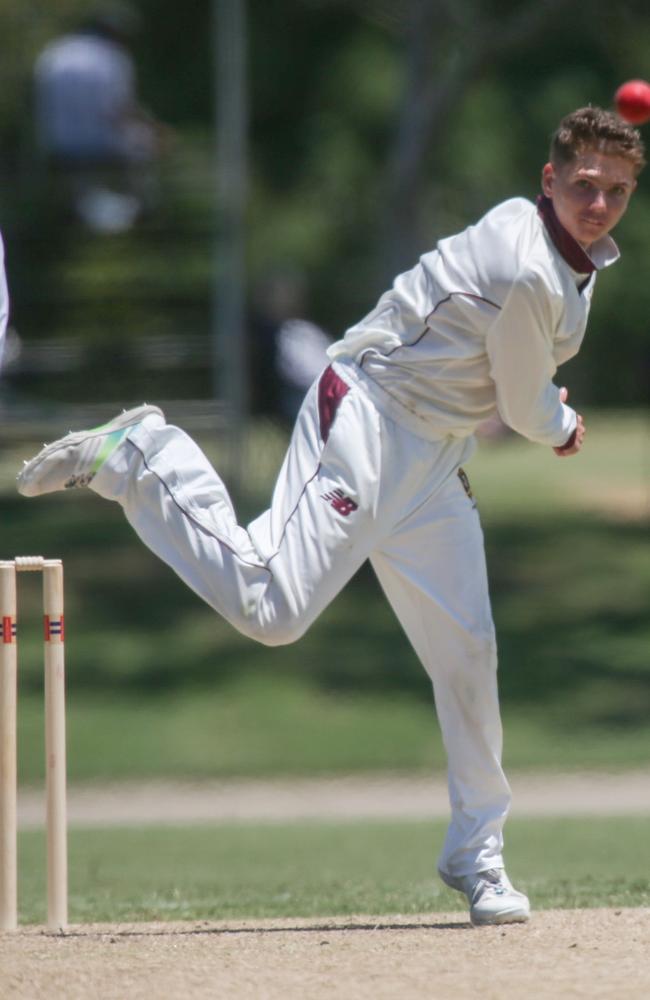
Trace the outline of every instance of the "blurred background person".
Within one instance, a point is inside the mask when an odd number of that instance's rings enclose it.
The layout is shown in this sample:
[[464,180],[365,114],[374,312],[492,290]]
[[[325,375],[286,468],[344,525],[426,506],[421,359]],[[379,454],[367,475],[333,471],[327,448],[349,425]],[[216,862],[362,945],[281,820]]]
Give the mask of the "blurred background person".
[[329,336],[316,324],[308,320],[299,318],[288,318],[280,324],[276,334],[276,347],[275,370],[281,386],[279,409],[280,415],[290,422],[295,420],[307,390],[327,365],[327,349],[332,342]]
[[157,120],[138,103],[136,71],[128,46],[140,27],[140,16],[130,4],[114,2],[96,7],[77,31],[52,40],[37,57],[34,69],[34,110],[37,145],[57,183],[62,184],[64,197],[76,216],[96,232],[121,232],[130,228],[139,216],[155,202],[155,162],[171,141],[171,130]]
[[316,323],[306,318],[308,313],[305,277],[293,268],[279,268],[267,273],[256,289],[250,324],[251,353],[250,360],[250,377],[253,413],[278,418],[292,425],[308,389],[328,364],[327,350],[333,339]]

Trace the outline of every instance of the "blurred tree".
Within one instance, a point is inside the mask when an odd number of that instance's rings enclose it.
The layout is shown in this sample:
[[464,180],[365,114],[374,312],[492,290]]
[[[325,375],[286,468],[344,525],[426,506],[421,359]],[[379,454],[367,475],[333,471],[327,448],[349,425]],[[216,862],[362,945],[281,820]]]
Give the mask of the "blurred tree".
[[[405,60],[407,73],[395,137],[388,164],[385,250],[387,275],[393,275],[411,264],[427,245],[421,214],[424,190],[431,185],[431,177],[442,177],[444,172],[435,151],[444,147],[449,127],[465,103],[470,85],[478,78],[487,76],[510,52],[543,42],[545,33],[556,25],[556,18],[569,0],[553,0],[505,3],[500,0],[490,3],[468,0],[461,4],[448,0],[410,0],[406,3]],[[435,158],[433,172],[431,166],[430,150]]]
[[[408,265],[439,238],[464,227],[496,201],[516,194],[534,197],[550,133],[562,113],[587,102],[609,105],[616,86],[626,77],[650,75],[650,11],[645,0],[620,0],[616,7],[597,0],[586,10],[559,0],[339,0],[248,0],[251,106],[251,182],[248,267],[251,289],[273,268],[301,268],[307,282],[310,317],[336,336],[372,305],[396,270]],[[177,128],[181,140],[169,175],[159,237],[137,236],[101,251],[70,242],[70,255],[48,256],[49,224],[25,180],[31,173],[29,83],[34,57],[46,40],[74,23],[92,6],[92,0],[5,0],[0,6],[0,31],[6,42],[0,73],[0,223],[9,238],[8,256],[14,295],[14,317],[26,337],[81,333],[101,337],[107,323],[127,339],[180,324],[184,332],[207,333],[211,263],[206,235],[212,224],[212,111],[209,3],[180,6],[170,0],[135,0],[146,26],[135,51],[144,102]],[[576,377],[595,401],[642,400],[647,389],[646,318],[650,309],[650,287],[638,282],[629,258],[641,258],[650,237],[650,196],[645,175],[619,234],[627,261],[601,278],[609,293],[596,296],[589,337]],[[170,294],[182,288],[190,312],[170,309]],[[32,241],[19,248],[23,233]]]

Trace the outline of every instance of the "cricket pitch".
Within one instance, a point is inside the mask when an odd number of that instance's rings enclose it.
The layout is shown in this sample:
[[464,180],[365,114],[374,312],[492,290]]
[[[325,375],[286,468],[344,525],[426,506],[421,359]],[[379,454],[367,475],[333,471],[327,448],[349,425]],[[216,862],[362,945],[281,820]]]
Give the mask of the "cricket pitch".
[[50,936],[33,927],[0,937],[3,1000],[85,1000],[93,994],[105,1000],[172,1000],[230,998],[237,1000],[381,1000],[434,998],[438,1000],[500,1000],[504,997],[529,997],[533,1000],[580,998],[618,1000],[650,995],[650,909],[586,909],[537,911],[529,924],[473,929],[461,914],[424,914],[417,916],[359,916],[331,918],[108,925],[81,925],[60,936]]

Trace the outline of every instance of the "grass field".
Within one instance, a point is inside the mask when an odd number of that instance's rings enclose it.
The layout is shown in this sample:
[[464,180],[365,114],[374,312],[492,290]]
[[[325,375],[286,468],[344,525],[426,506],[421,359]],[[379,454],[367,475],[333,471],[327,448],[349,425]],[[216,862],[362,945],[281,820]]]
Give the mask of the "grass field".
[[[66,495],[27,501],[14,495],[13,480],[20,457],[34,450],[27,446],[6,452],[0,467],[0,515],[5,526],[4,553],[62,555],[66,568],[69,770],[72,781],[111,777],[241,775],[386,769],[425,770],[444,765],[428,684],[370,571],[363,569],[299,644],[270,650],[242,638],[217,617],[134,539],[118,508],[92,496]],[[646,612],[650,583],[650,430],[646,414],[588,414],[588,447],[576,459],[562,460],[515,437],[483,443],[468,468],[484,521],[500,652],[500,681],[506,731],[506,762],[511,768],[638,767],[648,762],[647,720],[650,712],[650,620]],[[23,780],[38,780],[43,772],[40,607],[37,578],[21,578],[21,686],[20,767]],[[283,435],[267,425],[251,433],[246,464],[249,495],[242,511],[251,515],[264,504],[284,446]],[[219,451],[203,442],[219,466]]]
[[[70,918],[72,922],[224,919],[228,918],[442,912],[465,909],[462,897],[444,887],[435,876],[435,858],[444,836],[444,823],[428,822],[296,823],[285,825],[234,825],[72,831],[70,842]],[[646,818],[511,820],[506,833],[510,876],[529,894],[536,909],[650,905],[650,842]],[[20,835],[22,922],[44,922],[43,836],[32,832]]]

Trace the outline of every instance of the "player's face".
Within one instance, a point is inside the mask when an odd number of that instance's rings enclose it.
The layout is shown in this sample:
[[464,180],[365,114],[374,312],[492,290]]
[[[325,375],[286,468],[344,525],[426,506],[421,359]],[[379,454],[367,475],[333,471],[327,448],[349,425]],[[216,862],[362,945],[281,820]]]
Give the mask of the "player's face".
[[567,164],[559,166],[547,163],[543,169],[542,186],[545,195],[552,199],[555,212],[560,222],[579,244],[585,248],[610,231],[618,222],[626,210],[630,197],[636,186],[633,164],[625,158],[594,151],[586,151]]

